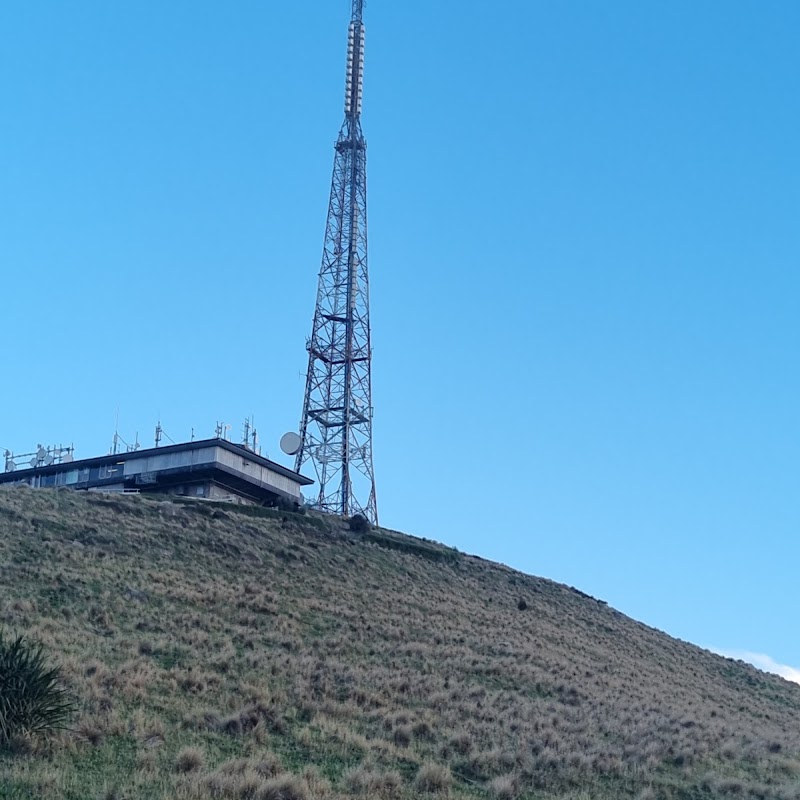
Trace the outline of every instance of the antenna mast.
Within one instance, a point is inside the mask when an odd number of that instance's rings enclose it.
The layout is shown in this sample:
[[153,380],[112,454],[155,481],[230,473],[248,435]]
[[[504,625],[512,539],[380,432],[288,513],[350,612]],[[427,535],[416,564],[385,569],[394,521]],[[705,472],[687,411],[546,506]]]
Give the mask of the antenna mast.
[[323,511],[344,515],[363,514],[375,525],[378,521],[372,450],[371,358],[367,244],[367,210],[366,143],[361,126],[365,31],[362,19],[364,0],[353,0],[348,39],[345,98],[345,119],[335,146],[335,158],[324,246],[312,332],[307,344],[309,358],[300,435],[302,442],[294,467],[299,472],[308,461],[313,465],[319,488],[318,497],[311,505]]

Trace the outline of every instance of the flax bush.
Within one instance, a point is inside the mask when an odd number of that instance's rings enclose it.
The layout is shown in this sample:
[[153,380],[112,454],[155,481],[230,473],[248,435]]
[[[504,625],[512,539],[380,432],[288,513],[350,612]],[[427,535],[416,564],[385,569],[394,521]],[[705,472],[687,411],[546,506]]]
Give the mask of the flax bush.
[[10,639],[4,631],[0,630],[0,747],[7,745],[18,736],[34,735],[65,728],[73,709],[73,702],[66,688],[62,685],[60,668],[48,665],[42,646],[32,642],[22,635]]

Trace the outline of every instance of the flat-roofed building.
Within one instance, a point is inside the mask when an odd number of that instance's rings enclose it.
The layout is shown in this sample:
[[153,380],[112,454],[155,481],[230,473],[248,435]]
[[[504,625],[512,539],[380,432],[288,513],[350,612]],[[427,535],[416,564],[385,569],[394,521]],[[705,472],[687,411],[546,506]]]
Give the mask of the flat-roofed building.
[[209,439],[87,459],[8,471],[0,474],[0,484],[26,484],[34,488],[51,487],[65,487],[79,490],[117,492],[133,491],[159,493],[270,506],[282,500],[297,503],[302,503],[301,487],[313,484],[312,480],[257,454],[245,446],[222,439]]

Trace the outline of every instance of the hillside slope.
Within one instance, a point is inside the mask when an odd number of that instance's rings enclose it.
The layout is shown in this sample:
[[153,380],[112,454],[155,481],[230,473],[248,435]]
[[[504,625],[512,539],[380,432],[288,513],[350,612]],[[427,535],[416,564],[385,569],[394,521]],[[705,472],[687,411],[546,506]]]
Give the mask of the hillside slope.
[[800,687],[669,638],[574,590],[424,541],[384,531],[356,536],[338,520],[194,502],[16,489],[0,491],[0,624],[40,639],[61,665],[81,704],[73,729],[43,743],[18,743],[15,754],[0,754],[0,798],[255,798],[287,800],[365,796],[374,798],[431,796],[519,798],[699,798],[733,796],[800,798]]

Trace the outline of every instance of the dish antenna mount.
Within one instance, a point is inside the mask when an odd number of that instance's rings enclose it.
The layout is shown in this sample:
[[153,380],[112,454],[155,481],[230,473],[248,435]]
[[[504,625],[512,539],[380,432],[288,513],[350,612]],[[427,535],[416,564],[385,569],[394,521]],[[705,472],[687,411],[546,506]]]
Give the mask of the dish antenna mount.
[[280,448],[286,455],[295,456],[300,451],[302,444],[302,439],[296,432],[288,432],[283,435],[280,441]]

